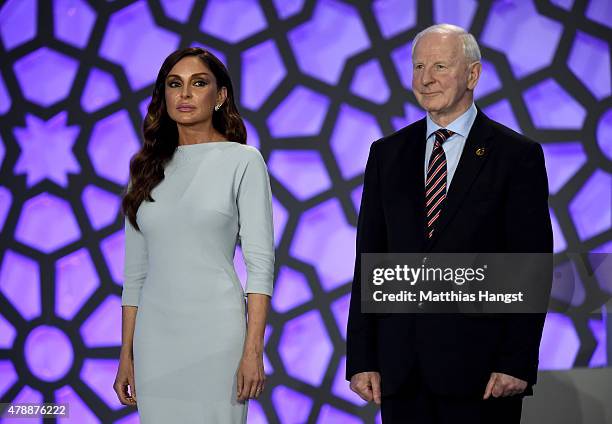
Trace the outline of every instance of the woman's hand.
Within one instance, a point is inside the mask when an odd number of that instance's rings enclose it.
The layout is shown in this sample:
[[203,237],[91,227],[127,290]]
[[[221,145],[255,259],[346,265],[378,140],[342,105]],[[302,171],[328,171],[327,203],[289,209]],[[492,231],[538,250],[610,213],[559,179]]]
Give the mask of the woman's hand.
[[265,375],[263,363],[263,352],[252,349],[247,349],[243,354],[237,374],[237,397],[238,401],[244,401],[250,398],[257,398],[263,391],[265,384]]
[[133,357],[121,355],[116,378],[113,387],[121,404],[128,406],[136,406],[136,393],[134,375]]
[[237,397],[238,401],[244,401],[250,398],[257,398],[263,392],[266,378],[263,363],[264,337],[266,318],[270,300],[269,296],[265,294],[253,293],[248,293],[248,310],[247,331],[243,353],[237,373]]

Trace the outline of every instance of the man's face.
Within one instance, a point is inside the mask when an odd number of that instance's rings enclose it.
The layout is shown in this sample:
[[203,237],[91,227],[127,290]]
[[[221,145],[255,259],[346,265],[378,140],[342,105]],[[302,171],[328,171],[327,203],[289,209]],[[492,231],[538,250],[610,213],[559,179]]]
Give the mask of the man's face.
[[413,58],[413,73],[412,86],[415,97],[421,106],[430,113],[431,117],[445,120],[450,119],[448,123],[455,119],[469,107],[473,99],[472,94],[480,73],[480,63],[469,64],[463,51],[463,47],[460,37],[455,34],[445,34],[429,33],[420,38],[415,48]]

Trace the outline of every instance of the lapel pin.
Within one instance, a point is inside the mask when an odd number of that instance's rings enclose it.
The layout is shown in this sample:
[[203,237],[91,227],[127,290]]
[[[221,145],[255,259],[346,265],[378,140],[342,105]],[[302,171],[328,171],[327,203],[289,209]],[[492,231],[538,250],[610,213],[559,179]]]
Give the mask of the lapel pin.
[[475,152],[477,156],[481,157],[485,155],[486,151],[484,147],[478,147]]

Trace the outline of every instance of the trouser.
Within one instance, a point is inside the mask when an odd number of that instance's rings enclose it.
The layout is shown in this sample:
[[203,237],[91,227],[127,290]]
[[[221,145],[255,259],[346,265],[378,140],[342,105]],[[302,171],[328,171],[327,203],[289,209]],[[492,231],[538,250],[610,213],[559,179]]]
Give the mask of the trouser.
[[382,397],[381,414],[383,424],[519,424],[521,419],[522,403],[523,395],[500,398],[491,397],[485,401],[476,397],[443,396],[431,392],[422,382],[418,381],[401,388],[398,392]]

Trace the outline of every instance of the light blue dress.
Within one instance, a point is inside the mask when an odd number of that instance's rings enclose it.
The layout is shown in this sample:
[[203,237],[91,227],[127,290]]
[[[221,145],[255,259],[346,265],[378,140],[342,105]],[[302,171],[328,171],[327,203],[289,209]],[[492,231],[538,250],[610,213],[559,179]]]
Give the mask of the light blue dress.
[[[271,193],[267,168],[259,151],[250,146],[225,141],[179,146],[165,169],[165,179],[152,190],[153,202],[143,201],[136,215],[141,234],[125,219],[125,262],[122,304],[138,306],[133,344],[136,392],[140,417],[143,424],[194,423],[246,423],[247,405],[236,401],[236,373],[242,353],[246,332],[245,292],[272,295],[274,254]],[[233,265],[234,248],[239,241],[247,266],[248,278],[244,293]]]

